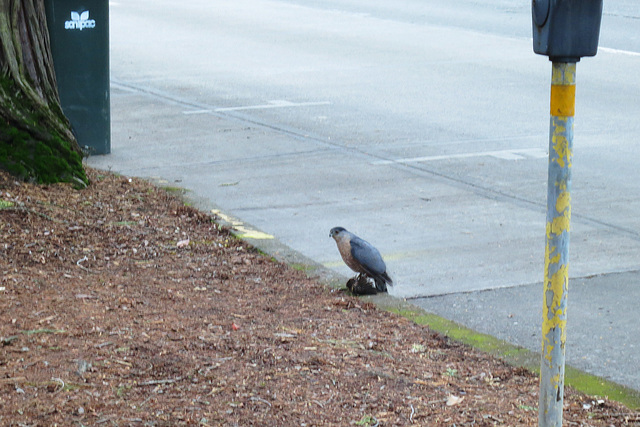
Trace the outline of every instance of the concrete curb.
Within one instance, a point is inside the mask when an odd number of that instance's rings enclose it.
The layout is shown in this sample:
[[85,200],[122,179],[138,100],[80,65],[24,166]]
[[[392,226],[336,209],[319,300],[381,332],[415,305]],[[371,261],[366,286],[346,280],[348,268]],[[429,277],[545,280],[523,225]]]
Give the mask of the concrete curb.
[[[402,299],[385,294],[360,297],[373,303],[381,309],[398,314],[420,325],[425,325],[455,341],[463,343],[499,359],[510,365],[524,368],[539,375],[540,371],[540,354],[489,335],[480,333],[457,323],[431,313]],[[346,282],[347,278],[306,257],[282,243],[277,239],[238,219],[224,213],[209,200],[196,197],[186,189],[178,192],[186,203],[203,211],[217,215],[216,223],[229,228],[234,236],[241,239],[265,254],[298,270],[302,270],[309,276],[332,288],[342,288]],[[634,410],[640,409],[640,392],[567,365],[565,369],[565,385],[593,397],[604,397],[621,403]],[[153,184],[165,189],[166,182],[157,181]]]

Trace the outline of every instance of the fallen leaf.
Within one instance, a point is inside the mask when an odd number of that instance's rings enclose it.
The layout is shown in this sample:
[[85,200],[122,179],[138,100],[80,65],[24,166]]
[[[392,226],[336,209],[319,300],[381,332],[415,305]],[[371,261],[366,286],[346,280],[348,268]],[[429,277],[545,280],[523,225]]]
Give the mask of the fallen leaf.
[[456,405],[460,403],[464,400],[464,396],[460,397],[455,396],[453,395],[449,395],[447,399],[446,405],[448,406],[452,406]]
[[39,324],[41,324],[49,321],[54,319],[56,317],[55,315],[51,315],[38,321]]

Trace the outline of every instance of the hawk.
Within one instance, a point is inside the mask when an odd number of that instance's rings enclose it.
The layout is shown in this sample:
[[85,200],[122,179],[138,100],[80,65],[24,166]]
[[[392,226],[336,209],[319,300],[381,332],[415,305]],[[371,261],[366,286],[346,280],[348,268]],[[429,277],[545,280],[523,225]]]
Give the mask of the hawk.
[[[341,227],[335,227],[330,230],[330,235],[336,242],[339,251],[344,262],[350,269],[359,274],[357,279],[350,280],[354,293],[366,293],[387,292],[387,285],[393,285],[393,281],[386,272],[386,266],[379,251],[371,244],[352,233]],[[362,276],[373,279],[375,286],[375,292],[363,292],[362,280]]]

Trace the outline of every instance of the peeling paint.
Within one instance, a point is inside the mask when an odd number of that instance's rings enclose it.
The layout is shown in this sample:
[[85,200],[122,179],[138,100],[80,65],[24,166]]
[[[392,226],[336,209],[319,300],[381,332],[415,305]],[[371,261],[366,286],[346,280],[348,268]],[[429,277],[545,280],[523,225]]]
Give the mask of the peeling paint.
[[560,168],[571,167],[572,155],[571,144],[570,142],[573,138],[573,123],[574,121],[572,117],[552,117],[552,126],[550,142],[550,157],[551,161],[557,163]]
[[551,111],[550,128],[547,212],[543,304],[541,377],[540,388],[540,418],[549,421],[540,425],[561,425],[564,382],[567,313],[567,301],[569,278],[569,239],[571,216],[571,179],[573,128],[573,118],[575,103],[575,63],[554,63],[552,72]]
[[556,209],[556,211],[560,213],[565,211],[566,210],[570,211],[571,196],[569,192],[565,191],[559,194],[555,205]]
[[551,225],[551,230],[550,232],[554,235],[559,235],[565,232],[570,232],[570,226],[571,212],[569,208],[568,210],[563,213],[563,215],[556,217],[553,221]]

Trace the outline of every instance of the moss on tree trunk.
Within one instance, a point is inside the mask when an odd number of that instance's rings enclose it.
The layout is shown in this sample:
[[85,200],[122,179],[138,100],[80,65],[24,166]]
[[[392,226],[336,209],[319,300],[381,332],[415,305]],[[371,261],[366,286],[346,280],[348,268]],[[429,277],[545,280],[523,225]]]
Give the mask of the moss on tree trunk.
[[43,0],[0,0],[0,167],[24,180],[46,183],[62,181],[71,182],[77,185],[87,185],[87,180],[82,164],[82,154],[70,129],[70,125],[60,107],[50,49]]

